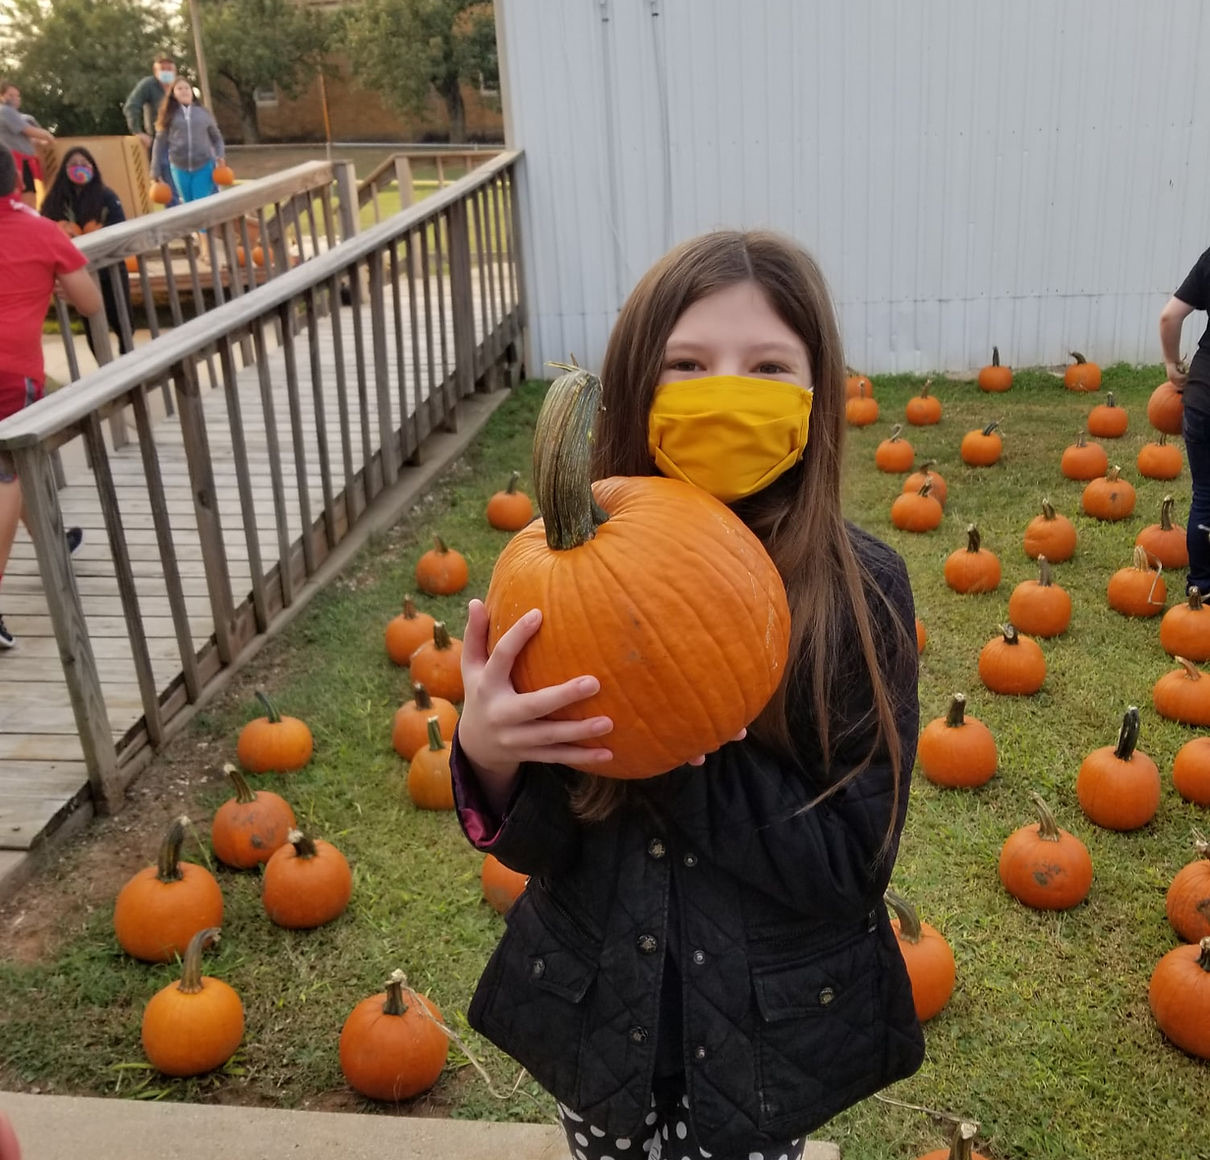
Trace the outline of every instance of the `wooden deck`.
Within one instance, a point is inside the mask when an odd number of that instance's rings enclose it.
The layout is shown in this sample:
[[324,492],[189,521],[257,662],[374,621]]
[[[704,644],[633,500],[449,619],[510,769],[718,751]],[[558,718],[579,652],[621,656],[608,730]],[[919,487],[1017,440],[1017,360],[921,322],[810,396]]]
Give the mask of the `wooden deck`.
[[[0,611],[19,645],[0,654],[0,850],[26,850],[88,797],[88,776],[32,544],[21,528],[0,589]],[[59,493],[64,524],[82,527],[86,539],[72,561],[115,741],[120,742],[144,715],[99,493],[75,440],[64,456],[68,480]],[[199,367],[219,515],[236,606],[252,591],[247,529],[252,527],[264,561],[279,560],[283,529],[278,526],[270,468],[270,436],[256,365],[241,368],[237,376],[242,423],[252,475],[252,511],[245,510],[240,500],[225,390],[212,388],[204,364]],[[286,487],[286,542],[294,545],[325,509],[318,450],[321,424],[333,459],[341,459],[332,319],[318,321],[323,418],[317,421],[307,336],[301,334],[295,348],[298,382],[309,385],[298,392],[298,430],[302,436],[302,463],[298,462],[287,391],[286,352],[282,347],[268,351],[275,435]],[[158,689],[165,690],[182,672],[182,659],[173,623],[139,445],[132,441],[109,454]],[[199,648],[213,636],[214,625],[179,417],[165,415],[155,425],[155,440],[193,639]],[[444,360],[438,341],[430,373],[422,320],[419,341],[414,344],[407,310],[395,322],[403,327],[403,342],[385,344],[394,429],[408,417],[420,439],[429,432],[428,403],[417,404],[453,363],[452,348]],[[343,306],[340,319],[354,472],[364,467],[360,430],[380,431],[374,383],[359,402],[351,309]],[[360,312],[364,335],[372,333],[369,306]],[[448,307],[443,321],[445,335],[454,334],[454,320]],[[484,341],[480,309],[475,309],[476,340]],[[396,350],[420,355],[397,364]],[[445,301],[433,282],[431,302]]]

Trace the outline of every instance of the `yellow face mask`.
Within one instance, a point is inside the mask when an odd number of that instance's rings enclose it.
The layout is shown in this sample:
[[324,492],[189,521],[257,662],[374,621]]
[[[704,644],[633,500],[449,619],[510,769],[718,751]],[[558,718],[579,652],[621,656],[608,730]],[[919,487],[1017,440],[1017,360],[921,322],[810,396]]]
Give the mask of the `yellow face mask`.
[[801,460],[807,441],[812,399],[812,390],[781,381],[739,376],[712,376],[669,383],[657,387],[649,415],[648,447],[658,469],[665,476],[694,484],[727,504],[760,491]]

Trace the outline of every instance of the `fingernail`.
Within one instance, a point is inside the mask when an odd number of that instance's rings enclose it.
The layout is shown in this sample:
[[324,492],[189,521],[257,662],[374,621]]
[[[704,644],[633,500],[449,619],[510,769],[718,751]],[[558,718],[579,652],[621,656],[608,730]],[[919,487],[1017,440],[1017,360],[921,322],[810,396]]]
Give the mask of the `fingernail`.
[[607,733],[611,731],[613,727],[612,719],[606,717],[594,719],[592,726],[592,732],[598,735]]
[[533,626],[539,624],[542,618],[541,610],[537,609],[533,609],[525,615],[524,619],[526,626]]
[[578,687],[580,691],[586,694],[594,694],[599,691],[600,686],[598,680],[593,677],[587,677],[580,680]]

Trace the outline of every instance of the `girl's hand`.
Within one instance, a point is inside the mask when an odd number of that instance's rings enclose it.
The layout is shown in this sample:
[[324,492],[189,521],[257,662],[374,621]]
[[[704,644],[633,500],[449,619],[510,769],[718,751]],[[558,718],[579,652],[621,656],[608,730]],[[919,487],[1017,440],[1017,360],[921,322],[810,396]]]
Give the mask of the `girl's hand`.
[[463,638],[462,670],[465,692],[459,732],[459,744],[489,791],[494,787],[507,788],[522,762],[562,763],[586,766],[607,761],[613,756],[608,748],[586,748],[574,742],[606,734],[614,728],[610,717],[596,716],[581,720],[552,720],[549,714],[598,693],[600,684],[596,677],[586,675],[528,693],[517,693],[512,683],[512,669],[518,655],[541,626],[541,610],[530,610],[501,637],[489,658],[487,647],[488,621],[485,606],[477,599],[468,604],[468,619]]
[[0,1112],[0,1160],[21,1160],[21,1150],[15,1133],[8,1118],[4,1113]]
[[[707,754],[702,754],[688,761],[687,764],[691,766],[700,766],[704,764],[706,759]],[[747,731],[746,727],[740,730],[730,741],[741,741],[746,737]],[[718,750],[714,750],[710,752],[715,752]]]

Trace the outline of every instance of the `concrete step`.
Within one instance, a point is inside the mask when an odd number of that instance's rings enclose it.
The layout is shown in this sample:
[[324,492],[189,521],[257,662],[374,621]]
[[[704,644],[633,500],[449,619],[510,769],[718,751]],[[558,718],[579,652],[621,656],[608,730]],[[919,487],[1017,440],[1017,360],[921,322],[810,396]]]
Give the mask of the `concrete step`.
[[[569,1155],[563,1133],[555,1126],[365,1114],[292,1111],[261,1108],[27,1094],[0,1092],[0,1110],[9,1116],[20,1141],[24,1160],[77,1160],[84,1154],[91,1160],[212,1160],[216,1157],[246,1156],[251,1160],[459,1160],[563,1160]],[[804,1160],[840,1160],[835,1144],[812,1142]]]

